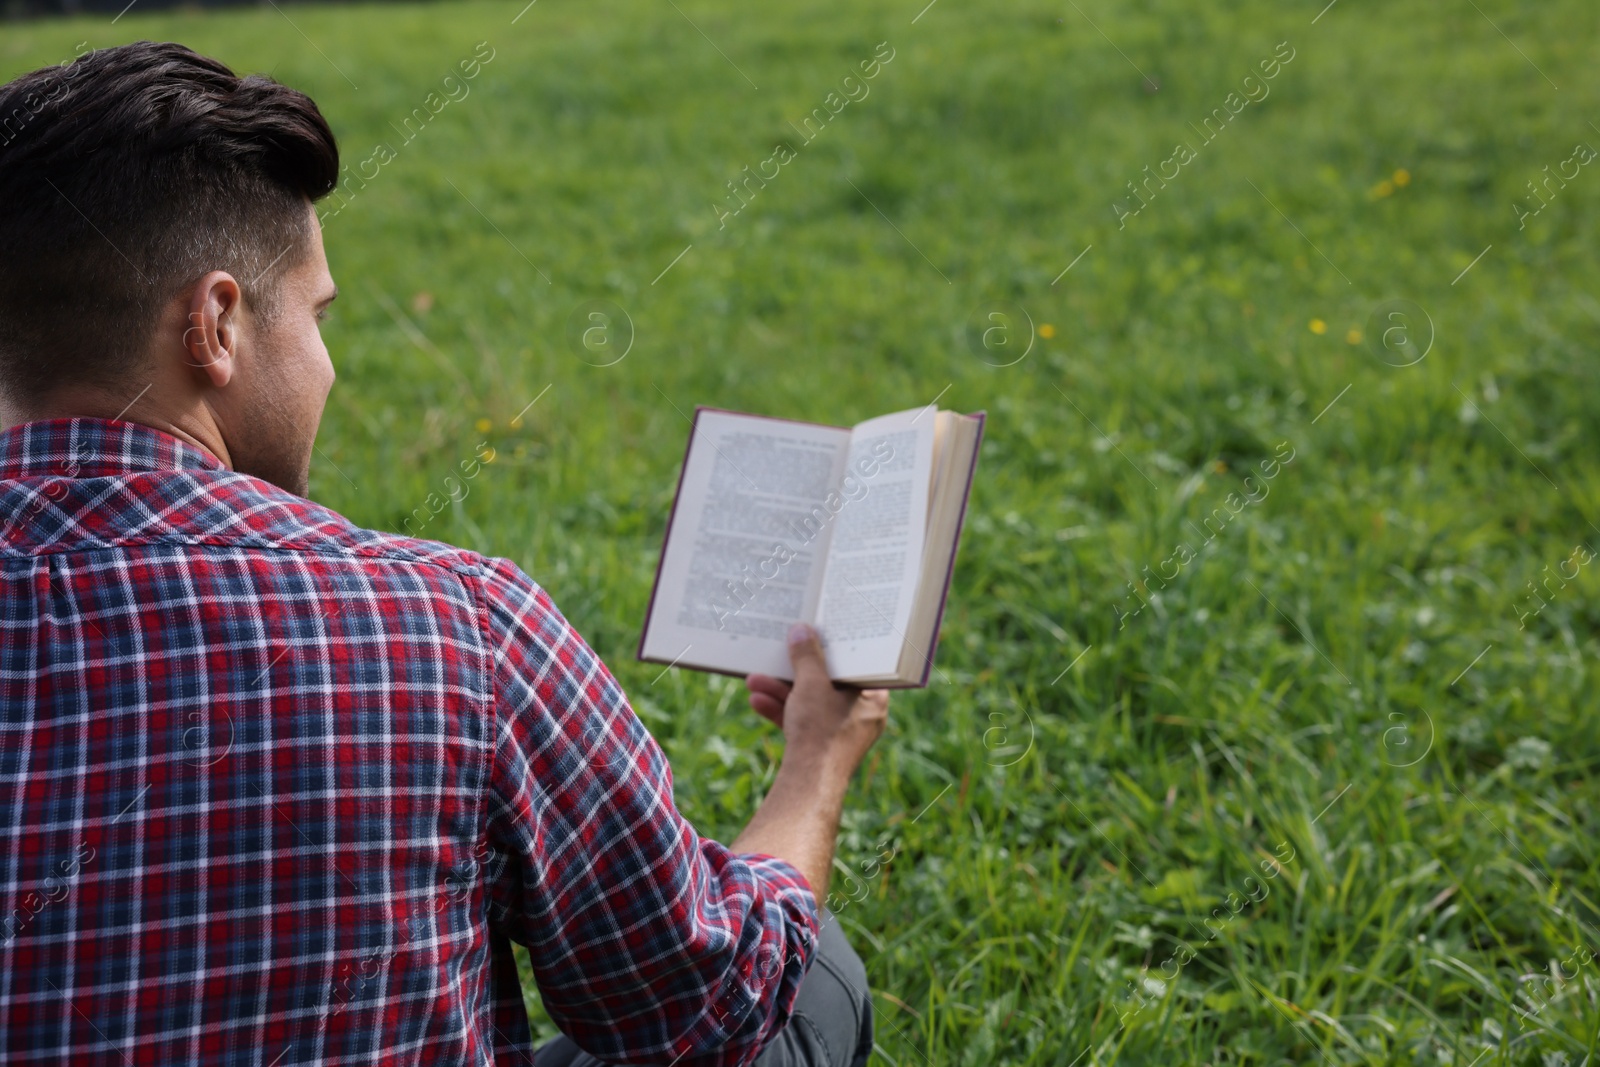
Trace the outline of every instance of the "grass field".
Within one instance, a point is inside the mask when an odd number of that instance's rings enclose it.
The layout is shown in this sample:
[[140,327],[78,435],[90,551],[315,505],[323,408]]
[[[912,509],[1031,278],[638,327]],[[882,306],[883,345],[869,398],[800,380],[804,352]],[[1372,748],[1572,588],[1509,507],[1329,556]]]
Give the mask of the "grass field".
[[[731,839],[771,776],[781,748],[733,681],[632,662],[692,407],[707,404],[845,424],[925,402],[991,415],[933,687],[893,698],[891,728],[857,778],[839,854],[840,919],[865,957],[876,996],[882,1064],[1584,1064],[1600,1045],[1600,869],[1594,550],[1600,549],[1597,217],[1600,98],[1593,6],[1583,0],[1196,4],[1097,0],[763,5],[475,2],[256,10],[5,25],[0,76],[133,38],[173,39],[311,92],[340,136],[354,176],[324,234],[342,295],[324,332],[340,373],[319,440],[312,495],[363,524],[397,530],[465,460],[492,449],[493,462],[419,532],[521,562],[601,653],[674,763],[678,803],[703,832]],[[592,300],[622,308],[607,350],[573,343],[568,319]],[[739,201],[727,188],[782,142],[795,157]],[[883,41],[892,54],[857,100],[826,102]],[[1010,314],[1010,347],[973,341],[991,313]],[[809,143],[794,126],[819,107],[830,120]],[[443,81],[459,61],[491,55],[469,80]]]

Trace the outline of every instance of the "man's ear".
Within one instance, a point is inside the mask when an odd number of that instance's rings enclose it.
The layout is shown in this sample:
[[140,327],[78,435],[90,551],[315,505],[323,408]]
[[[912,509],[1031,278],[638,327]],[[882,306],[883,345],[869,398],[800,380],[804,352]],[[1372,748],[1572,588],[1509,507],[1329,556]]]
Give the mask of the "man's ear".
[[182,340],[187,362],[213,387],[222,388],[230,382],[235,368],[236,348],[241,336],[242,292],[235,278],[227,272],[213,271],[200,278],[190,291],[187,312],[187,325]]

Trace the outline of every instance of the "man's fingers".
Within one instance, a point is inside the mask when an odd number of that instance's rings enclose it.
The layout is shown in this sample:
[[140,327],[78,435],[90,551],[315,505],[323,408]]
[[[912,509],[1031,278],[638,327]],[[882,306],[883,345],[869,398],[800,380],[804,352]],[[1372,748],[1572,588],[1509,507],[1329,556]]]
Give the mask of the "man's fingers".
[[781,728],[783,723],[783,709],[793,686],[789,683],[764,674],[751,674],[746,677],[745,682],[750,694],[749,699],[750,706],[759,714]]
[[762,674],[751,674],[745,679],[747,687],[752,693],[760,693],[772,697],[781,705],[787,698],[792,689],[792,684],[773,677]]
[[784,703],[764,693],[752,692],[749,698],[749,702],[753,710],[762,716],[782,728]]

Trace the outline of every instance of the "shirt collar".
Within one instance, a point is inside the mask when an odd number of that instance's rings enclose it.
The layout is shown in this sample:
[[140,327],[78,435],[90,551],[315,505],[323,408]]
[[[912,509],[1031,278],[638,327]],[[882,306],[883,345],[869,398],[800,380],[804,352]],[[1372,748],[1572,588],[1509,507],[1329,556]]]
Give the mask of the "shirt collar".
[[0,433],[0,479],[10,480],[36,476],[98,477],[145,471],[193,469],[227,470],[216,457],[167,433],[142,424],[97,418],[74,417],[27,422]]

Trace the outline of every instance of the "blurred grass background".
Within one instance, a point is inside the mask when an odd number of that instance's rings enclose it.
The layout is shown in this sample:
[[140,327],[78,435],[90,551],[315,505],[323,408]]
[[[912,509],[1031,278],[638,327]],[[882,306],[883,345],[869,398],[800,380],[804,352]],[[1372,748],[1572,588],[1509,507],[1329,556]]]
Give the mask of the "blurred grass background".
[[[340,297],[324,333],[340,374],[319,437],[312,495],[363,524],[394,530],[487,442],[495,458],[422,533],[516,560],[540,581],[617,675],[673,762],[678,803],[704,833],[731,839],[770,778],[781,748],[732,681],[632,661],[692,408],[703,403],[842,424],[926,402],[991,416],[933,688],[895,696],[891,729],[858,776],[839,853],[840,919],[868,962],[882,1064],[1587,1063],[1600,1043],[1600,964],[1569,965],[1558,983],[1529,984],[1581,950],[1600,953],[1594,574],[1530,588],[1600,542],[1595,231],[1600,175],[1585,165],[1519,230],[1534,182],[1600,139],[1595,7],[1580,0],[1314,3],[1044,2],[781,5],[474,2],[176,12],[5,24],[0,77],[134,38],[172,39],[310,92],[330,119],[353,170],[382,143],[396,154],[324,230]],[[1405,368],[1375,358],[1368,317],[1396,297],[1417,302],[1433,325],[1429,355]],[[633,347],[611,367],[567,342],[573,309],[597,299],[626,311]],[[1020,304],[1036,329],[1032,349],[1014,365],[969,343],[968,320]],[[792,128],[883,42],[895,56],[809,145]],[[1192,130],[1285,41],[1295,57],[1210,145]],[[1283,441],[1296,457],[1204,550],[1195,531]],[[482,41],[494,56],[409,144],[397,128]],[[1183,143],[1199,156],[1121,228],[1112,204]],[[729,182],[782,141],[798,155],[724,227]],[[1199,553],[1164,588],[1148,582],[1183,542]],[[1269,856],[1292,856],[1275,880],[1245,883]],[[1162,975],[1181,938],[1197,951],[1173,980]]]

